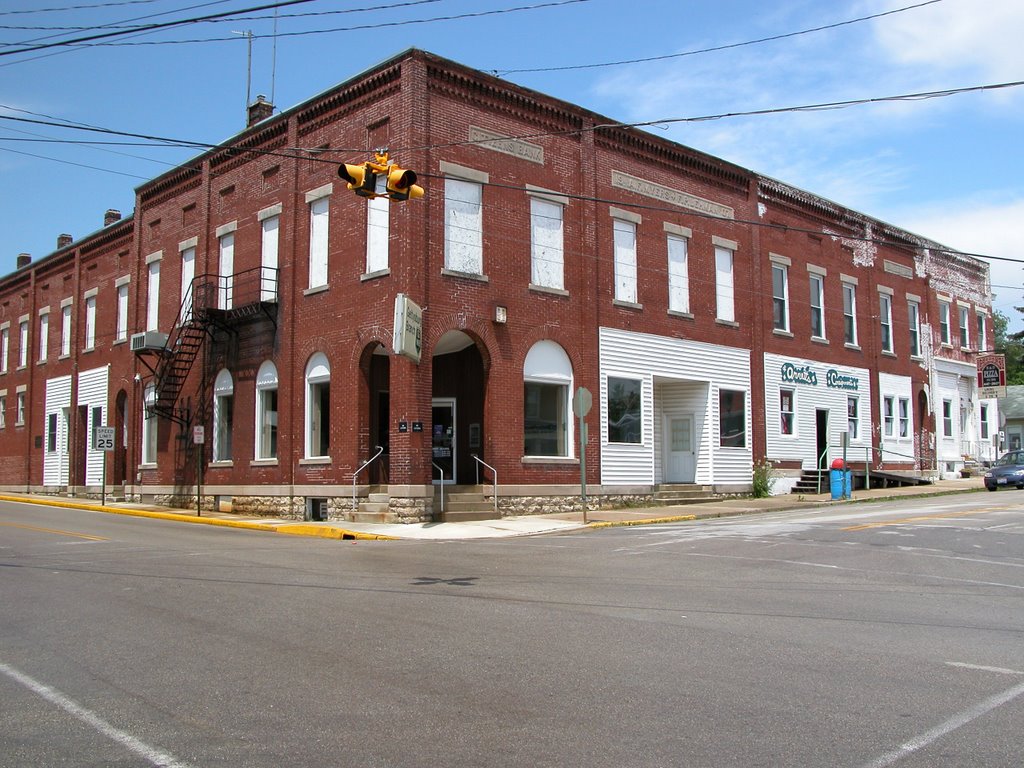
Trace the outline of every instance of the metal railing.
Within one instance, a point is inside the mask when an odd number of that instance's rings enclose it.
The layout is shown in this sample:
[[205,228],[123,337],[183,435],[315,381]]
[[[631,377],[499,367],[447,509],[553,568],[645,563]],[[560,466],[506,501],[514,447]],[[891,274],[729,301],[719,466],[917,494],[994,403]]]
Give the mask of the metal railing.
[[432,466],[437,469],[440,475],[440,496],[441,512],[443,513],[445,508],[444,495],[444,480],[445,478],[443,468],[436,463],[432,462]]
[[356,485],[358,475],[383,454],[384,450],[382,446],[376,446],[376,453],[359,467],[353,474],[352,489],[352,508],[354,512],[358,508],[357,504]]
[[476,463],[476,484],[480,486],[480,473],[481,465],[492,472],[493,478],[493,490],[492,495],[494,506],[495,517],[498,517],[497,483],[498,477],[497,470],[493,467],[485,462],[476,454],[470,454]]

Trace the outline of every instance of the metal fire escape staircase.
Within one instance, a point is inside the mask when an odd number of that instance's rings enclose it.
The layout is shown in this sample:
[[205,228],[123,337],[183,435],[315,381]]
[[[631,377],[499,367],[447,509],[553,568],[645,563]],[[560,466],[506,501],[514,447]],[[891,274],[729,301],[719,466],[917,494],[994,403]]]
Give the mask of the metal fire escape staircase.
[[196,359],[219,330],[237,334],[239,323],[265,315],[276,326],[276,311],[278,299],[278,270],[262,267],[228,276],[202,275],[194,278],[176,316],[177,323],[171,333],[165,336],[151,331],[133,335],[130,346],[138,358],[149,370],[155,383],[155,397],[145,404],[147,413],[161,416],[185,426],[189,425],[190,417],[176,406]]

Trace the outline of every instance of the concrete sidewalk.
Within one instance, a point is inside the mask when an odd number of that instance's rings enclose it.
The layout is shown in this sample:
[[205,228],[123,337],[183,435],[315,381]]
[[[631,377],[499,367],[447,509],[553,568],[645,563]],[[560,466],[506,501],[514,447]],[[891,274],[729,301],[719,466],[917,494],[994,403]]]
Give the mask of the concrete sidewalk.
[[594,510],[587,513],[585,523],[583,511],[455,523],[384,524],[341,521],[309,522],[275,518],[247,517],[229,513],[205,511],[199,516],[196,511],[125,502],[109,502],[103,505],[91,500],[46,495],[16,494],[0,495],[0,500],[56,506],[198,524],[212,525],[295,535],[344,540],[392,540],[399,539],[444,540],[494,538],[558,533],[589,528],[664,523],[769,512],[826,508],[863,502],[981,491],[984,487],[981,476],[963,479],[941,480],[928,485],[855,491],[851,500],[832,501],[829,494],[813,495],[782,495],[759,499],[744,497],[711,502],[672,506]]

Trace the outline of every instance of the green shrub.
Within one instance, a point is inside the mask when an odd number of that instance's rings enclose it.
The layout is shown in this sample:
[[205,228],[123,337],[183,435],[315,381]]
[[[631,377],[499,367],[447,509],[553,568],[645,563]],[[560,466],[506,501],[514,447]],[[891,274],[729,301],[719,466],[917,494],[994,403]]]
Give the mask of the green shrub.
[[764,498],[771,495],[771,491],[777,478],[775,470],[772,464],[765,459],[753,465],[753,488],[752,493],[755,498]]

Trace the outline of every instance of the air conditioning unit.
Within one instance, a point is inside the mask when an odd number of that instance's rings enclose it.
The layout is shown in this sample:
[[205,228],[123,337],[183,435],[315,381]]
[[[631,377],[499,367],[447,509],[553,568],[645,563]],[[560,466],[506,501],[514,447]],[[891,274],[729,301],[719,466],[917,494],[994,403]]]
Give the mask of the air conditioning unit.
[[169,335],[155,331],[147,331],[134,334],[130,337],[130,347],[133,352],[139,352],[149,350],[163,350],[166,346]]

